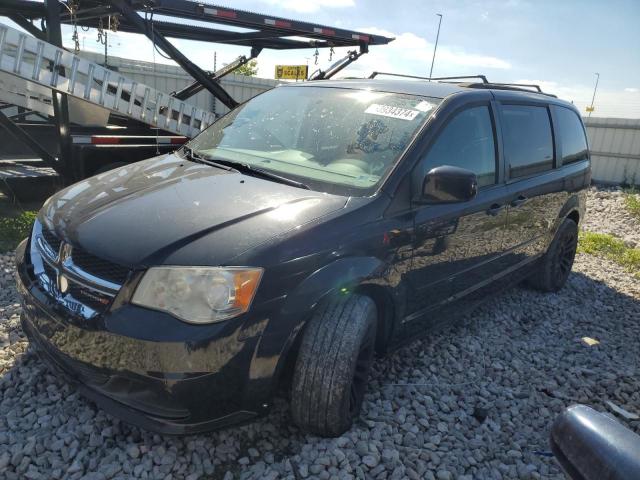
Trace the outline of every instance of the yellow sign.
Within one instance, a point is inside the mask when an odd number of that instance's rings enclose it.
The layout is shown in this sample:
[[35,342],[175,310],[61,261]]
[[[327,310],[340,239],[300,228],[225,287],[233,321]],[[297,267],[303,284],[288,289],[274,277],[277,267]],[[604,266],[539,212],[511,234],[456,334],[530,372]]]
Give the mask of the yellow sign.
[[307,80],[307,72],[308,67],[305,65],[276,65],[275,70],[275,79],[302,80]]
[[587,113],[588,112],[592,112],[596,109],[594,107],[588,106],[586,108]]

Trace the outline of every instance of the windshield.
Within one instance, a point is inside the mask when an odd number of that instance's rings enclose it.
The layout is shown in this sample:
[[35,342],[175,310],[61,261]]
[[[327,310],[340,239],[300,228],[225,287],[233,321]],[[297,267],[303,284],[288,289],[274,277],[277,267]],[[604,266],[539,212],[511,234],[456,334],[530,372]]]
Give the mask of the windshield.
[[337,88],[288,86],[273,89],[240,106],[213,124],[188,145],[195,153],[206,158],[238,162],[305,183],[315,190],[346,195],[367,195],[373,192],[391,169],[420,126],[440,101],[434,98],[392,93]]

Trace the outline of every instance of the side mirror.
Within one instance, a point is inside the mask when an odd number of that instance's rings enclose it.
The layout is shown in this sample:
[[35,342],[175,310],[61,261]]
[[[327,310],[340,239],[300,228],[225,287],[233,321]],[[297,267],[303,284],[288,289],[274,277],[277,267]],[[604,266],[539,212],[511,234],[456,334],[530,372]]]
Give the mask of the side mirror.
[[617,421],[584,405],[574,405],[563,411],[553,424],[550,437],[552,451],[568,477],[574,480],[628,480],[637,479],[640,471],[640,437]]
[[472,172],[462,168],[446,165],[434,168],[428,172],[423,181],[422,198],[423,202],[433,204],[463,202],[473,199],[477,193],[477,176]]

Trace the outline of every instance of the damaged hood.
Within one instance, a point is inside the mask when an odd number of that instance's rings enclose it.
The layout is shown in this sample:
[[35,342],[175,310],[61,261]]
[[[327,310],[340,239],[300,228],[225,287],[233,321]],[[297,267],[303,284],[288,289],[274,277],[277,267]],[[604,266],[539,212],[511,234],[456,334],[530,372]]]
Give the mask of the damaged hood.
[[130,165],[87,179],[57,193],[47,201],[41,212],[41,220],[61,238],[99,257],[131,267],[165,264],[188,265],[224,265],[238,255],[274,237],[291,231],[305,224],[344,207],[347,198],[298,188],[186,160],[171,154]]

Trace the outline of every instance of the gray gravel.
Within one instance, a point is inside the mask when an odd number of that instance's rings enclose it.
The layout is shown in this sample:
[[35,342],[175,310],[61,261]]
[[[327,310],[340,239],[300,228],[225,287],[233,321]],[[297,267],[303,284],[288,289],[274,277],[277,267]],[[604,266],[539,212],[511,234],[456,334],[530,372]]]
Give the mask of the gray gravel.
[[[586,218],[582,226],[585,230],[611,234],[624,240],[628,247],[640,247],[640,221],[627,213],[625,206],[625,194],[621,187],[593,187],[589,189],[588,198],[588,210]],[[637,193],[636,197],[640,197]]]
[[[12,255],[0,256],[0,477],[5,478],[70,478],[74,479],[141,478],[168,479],[299,478],[464,479],[564,478],[549,451],[548,430],[555,416],[566,406],[579,401],[607,412],[606,400],[629,411],[640,413],[640,376],[637,368],[640,355],[640,289],[630,275],[614,264],[593,257],[579,256],[566,288],[558,294],[546,295],[519,287],[488,301],[483,307],[457,325],[415,343],[376,363],[361,420],[347,433],[334,440],[305,435],[289,424],[286,402],[280,401],[271,415],[252,424],[209,434],[181,438],[163,437],[127,425],[103,413],[54,376],[33,354],[19,327],[19,308],[12,276]],[[598,201],[608,205],[616,200],[591,194],[589,229],[607,231],[612,216],[605,207],[599,217]],[[580,340],[588,335],[601,343],[590,347]],[[640,422],[621,420],[640,434]]]

